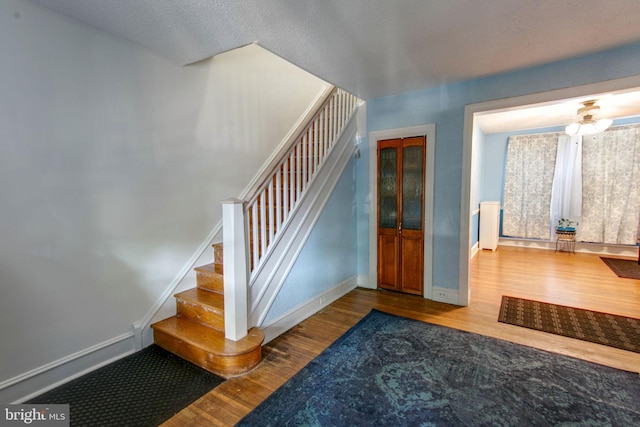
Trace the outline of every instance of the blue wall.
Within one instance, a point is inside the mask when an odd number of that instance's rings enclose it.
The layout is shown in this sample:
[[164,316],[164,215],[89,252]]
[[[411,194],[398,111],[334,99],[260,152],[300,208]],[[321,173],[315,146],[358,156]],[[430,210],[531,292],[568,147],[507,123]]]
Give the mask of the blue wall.
[[473,246],[479,242],[479,211],[472,216],[471,233],[472,237],[471,238],[471,246]]
[[[369,100],[367,107],[367,132],[434,123],[436,127],[434,216],[433,223],[433,285],[446,288],[459,289],[460,241],[468,236],[460,236],[460,217],[464,115],[464,105],[554,90],[636,75],[640,74],[640,44],[634,44],[625,47],[519,71],[491,77],[447,85],[397,96]],[[364,168],[367,172],[358,170],[358,224],[369,221],[368,179],[368,143],[361,144],[362,156],[357,168]],[[359,225],[358,266],[360,274],[368,274],[368,248],[368,234],[362,235],[363,226]]]

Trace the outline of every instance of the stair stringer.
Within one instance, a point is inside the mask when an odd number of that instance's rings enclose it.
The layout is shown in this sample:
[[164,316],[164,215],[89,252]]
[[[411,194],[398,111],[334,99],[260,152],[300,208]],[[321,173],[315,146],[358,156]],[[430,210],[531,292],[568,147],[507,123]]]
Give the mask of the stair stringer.
[[259,267],[250,278],[248,295],[249,299],[249,327],[261,326],[278,293],[310,235],[326,204],[356,148],[355,142],[357,130],[357,113],[354,113],[330,152],[318,172],[305,191],[298,206],[283,228],[279,237],[271,251],[267,254]]

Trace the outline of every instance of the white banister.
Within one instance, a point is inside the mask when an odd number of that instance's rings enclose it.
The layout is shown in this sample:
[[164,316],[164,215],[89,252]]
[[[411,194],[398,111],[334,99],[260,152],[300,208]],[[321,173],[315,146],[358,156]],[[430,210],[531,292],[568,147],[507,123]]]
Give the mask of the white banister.
[[[360,99],[340,89],[335,89],[301,132],[289,151],[272,170],[271,178],[265,179],[262,185],[247,202],[245,206],[249,220],[247,224],[247,231],[250,235],[252,251],[250,264],[251,272],[255,271],[261,260],[268,252],[271,245],[277,238],[278,234],[299,202],[305,191],[357,107]],[[280,197],[285,198],[281,203]]]
[[225,338],[236,341],[246,337],[248,330],[248,308],[247,291],[248,279],[247,274],[248,270],[247,266],[244,213],[243,202],[237,199],[223,200],[223,241],[224,253],[223,260],[224,282],[224,308]]

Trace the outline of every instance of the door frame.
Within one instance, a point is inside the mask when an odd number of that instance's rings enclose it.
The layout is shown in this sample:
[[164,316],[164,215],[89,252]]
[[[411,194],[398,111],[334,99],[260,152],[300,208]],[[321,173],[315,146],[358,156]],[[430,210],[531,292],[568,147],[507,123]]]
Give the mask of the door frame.
[[474,120],[476,115],[503,110],[514,110],[526,106],[550,104],[588,96],[601,96],[609,92],[632,90],[640,87],[640,74],[616,79],[596,82],[575,86],[507,98],[498,99],[466,105],[464,111],[462,174],[460,235],[459,282],[459,304],[465,306],[469,304],[471,299],[470,273],[472,232],[473,228],[471,224],[473,217],[471,206],[472,149],[477,125]]
[[378,215],[377,198],[378,189],[377,176],[377,146],[379,140],[399,138],[405,138],[413,136],[426,136],[425,151],[424,206],[424,281],[423,298],[432,299],[433,290],[433,213],[436,128],[435,123],[415,126],[375,131],[369,132],[369,248],[369,288],[377,289],[377,219]]

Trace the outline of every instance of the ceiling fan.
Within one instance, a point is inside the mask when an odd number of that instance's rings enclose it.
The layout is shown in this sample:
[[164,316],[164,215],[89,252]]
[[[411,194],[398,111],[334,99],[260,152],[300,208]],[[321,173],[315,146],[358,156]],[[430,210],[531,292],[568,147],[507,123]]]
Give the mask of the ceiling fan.
[[565,127],[565,132],[567,135],[574,136],[588,135],[598,133],[603,131],[610,127],[613,121],[610,119],[596,119],[595,117],[601,108],[596,105],[597,100],[587,100],[582,103],[583,106],[576,111],[579,118],[576,122],[570,124]]

